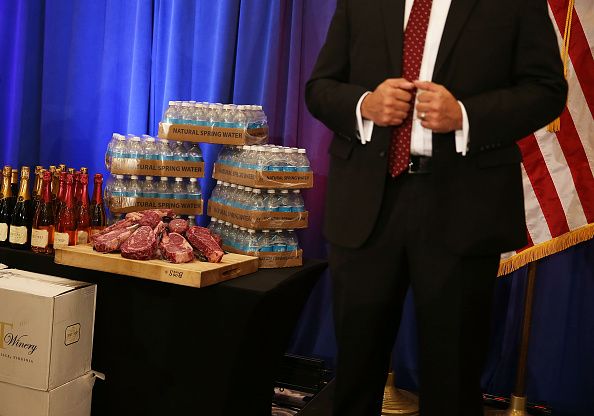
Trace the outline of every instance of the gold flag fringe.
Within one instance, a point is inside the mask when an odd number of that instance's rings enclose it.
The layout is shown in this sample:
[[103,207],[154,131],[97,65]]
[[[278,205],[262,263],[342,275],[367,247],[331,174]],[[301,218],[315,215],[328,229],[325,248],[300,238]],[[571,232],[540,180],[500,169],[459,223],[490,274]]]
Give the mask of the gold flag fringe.
[[[574,3],[575,0],[569,0],[568,8],[566,16],[565,27],[563,38],[563,45],[561,53],[561,57],[563,62],[565,79],[567,79],[568,71],[569,63],[568,65],[569,57],[569,48],[571,31]],[[547,126],[547,132],[556,132],[560,131],[560,118],[557,118]]]
[[594,238],[594,223],[592,223],[574,230],[545,242],[538,244],[523,251],[511,257],[500,262],[498,276],[504,276],[524,266],[529,263],[564,250],[570,247],[590,239]]

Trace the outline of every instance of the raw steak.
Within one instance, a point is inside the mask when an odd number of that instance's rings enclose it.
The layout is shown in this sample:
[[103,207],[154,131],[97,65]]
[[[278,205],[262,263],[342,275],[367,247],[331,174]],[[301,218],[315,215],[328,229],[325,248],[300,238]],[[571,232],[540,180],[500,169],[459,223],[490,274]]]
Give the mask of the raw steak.
[[141,226],[148,226],[152,228],[152,229],[156,227],[161,221],[161,217],[158,213],[151,211],[147,211],[149,212],[145,212],[138,222]]
[[125,228],[118,228],[111,231],[105,234],[100,235],[96,235],[93,241],[93,246],[96,251],[104,253],[115,251],[119,248],[121,244],[129,238],[139,225],[133,225]]
[[203,254],[208,260],[208,262],[216,263],[220,262],[224,254],[224,253],[220,246],[212,236],[208,229],[197,226],[192,226],[186,233],[186,237],[192,246]]
[[90,238],[91,240],[92,241],[96,239],[100,236],[105,235],[115,230],[124,229],[135,224],[135,222],[131,220],[127,219],[123,220],[121,220],[104,229]]
[[187,221],[183,219],[174,219],[169,222],[168,227],[168,228],[170,232],[174,232],[182,235],[188,230],[189,226]]
[[191,262],[194,258],[193,248],[186,240],[183,236],[175,232],[171,233],[164,232],[160,245],[160,251],[163,258],[173,263],[184,263]]
[[141,260],[149,260],[155,257],[157,246],[157,239],[155,238],[155,234],[151,226],[140,226],[127,240],[122,243],[120,248],[122,257],[130,259]]
[[[175,213],[170,209],[163,210],[155,209],[139,211],[128,213],[125,218],[131,220],[135,222],[139,222],[147,215],[154,220],[155,216],[159,216],[159,220],[160,219],[167,216],[170,217],[175,217]],[[157,221],[151,226],[153,227],[159,222]],[[151,225],[149,224],[141,224],[144,225]],[[147,221],[151,221],[148,218]]]

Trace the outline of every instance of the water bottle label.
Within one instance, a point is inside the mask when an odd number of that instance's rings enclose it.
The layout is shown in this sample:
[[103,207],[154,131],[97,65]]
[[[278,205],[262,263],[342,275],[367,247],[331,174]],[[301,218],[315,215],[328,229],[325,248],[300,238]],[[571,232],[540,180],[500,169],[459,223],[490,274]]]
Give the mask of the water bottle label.
[[173,195],[173,199],[187,199],[187,194],[181,193],[174,193]]
[[268,169],[269,171],[278,172],[282,172],[283,170],[284,169],[280,166],[269,166]]
[[282,170],[286,172],[297,172],[297,167],[293,166],[284,166]]
[[174,196],[170,193],[158,193],[158,197],[161,199],[172,199],[173,197]]
[[261,246],[260,249],[261,252],[273,252],[273,250],[272,246],[268,245],[264,246]]
[[304,206],[300,205],[302,206],[296,206],[292,207],[291,211],[294,212],[304,212],[305,210]]
[[158,197],[158,193],[156,192],[143,192],[142,195],[145,198],[156,198]]
[[278,212],[292,212],[292,208],[287,206],[283,206],[278,208]]
[[310,171],[310,167],[308,166],[298,166],[297,168],[296,166],[296,171],[299,172],[308,172]]
[[202,162],[203,160],[203,158],[199,156],[189,156],[188,159],[189,161],[194,162]]
[[288,246],[282,245],[274,245],[273,248],[273,252],[285,252],[287,247]]
[[286,247],[286,251],[289,252],[297,251],[298,250],[298,246],[294,245],[291,245],[287,244]]

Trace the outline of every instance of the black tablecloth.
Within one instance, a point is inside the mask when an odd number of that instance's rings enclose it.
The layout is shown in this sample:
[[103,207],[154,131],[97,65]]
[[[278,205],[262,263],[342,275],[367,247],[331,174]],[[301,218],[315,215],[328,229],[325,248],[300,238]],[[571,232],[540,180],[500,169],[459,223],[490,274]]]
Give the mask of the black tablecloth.
[[0,262],[11,267],[98,284],[97,304],[92,368],[106,374],[108,380],[96,383],[93,401],[93,416],[142,415],[270,415],[272,386],[275,374],[303,305],[313,285],[326,266],[322,261],[306,260],[303,267],[261,270],[254,274],[200,289],[191,288],[55,264],[52,257],[0,247]]

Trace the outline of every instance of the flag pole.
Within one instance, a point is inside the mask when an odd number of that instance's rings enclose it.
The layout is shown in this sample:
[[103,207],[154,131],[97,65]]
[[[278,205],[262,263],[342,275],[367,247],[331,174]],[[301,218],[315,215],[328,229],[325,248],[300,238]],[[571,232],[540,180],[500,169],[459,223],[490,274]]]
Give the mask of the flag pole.
[[522,416],[528,416],[527,408],[526,385],[527,362],[531,329],[534,292],[536,277],[536,271],[537,261],[533,261],[528,264],[528,270],[527,283],[525,291],[525,296],[524,313],[521,336],[516,381],[516,386],[514,392],[511,396],[510,405],[506,411],[501,411],[489,412],[489,415]]
[[385,386],[381,415],[384,416],[392,415],[409,416],[419,415],[418,399],[413,393],[403,390],[397,388],[394,383],[395,378],[393,370],[389,372]]

